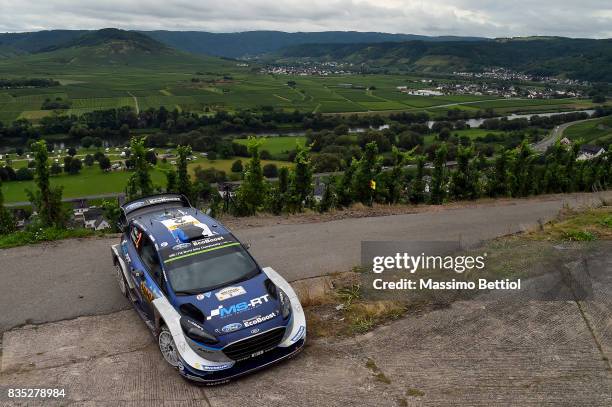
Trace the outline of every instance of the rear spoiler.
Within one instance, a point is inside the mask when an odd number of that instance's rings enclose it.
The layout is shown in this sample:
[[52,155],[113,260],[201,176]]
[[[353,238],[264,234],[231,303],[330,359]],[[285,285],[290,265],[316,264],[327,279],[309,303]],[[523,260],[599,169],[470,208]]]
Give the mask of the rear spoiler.
[[183,207],[191,207],[191,205],[186,197],[180,194],[159,194],[155,195],[151,195],[127,202],[120,206],[122,214],[119,222],[125,225],[132,218],[140,213],[147,212],[142,209],[149,209],[152,207],[160,208],[161,209]]

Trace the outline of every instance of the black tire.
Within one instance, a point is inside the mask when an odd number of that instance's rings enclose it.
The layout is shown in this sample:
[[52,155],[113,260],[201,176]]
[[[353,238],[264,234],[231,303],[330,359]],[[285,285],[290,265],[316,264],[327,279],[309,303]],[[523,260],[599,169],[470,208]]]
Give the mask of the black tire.
[[127,298],[129,298],[128,295],[129,287],[126,280],[119,262],[116,258],[114,262],[115,268],[115,272],[117,281],[119,285],[119,288],[122,294]]
[[173,339],[172,335],[169,329],[164,325],[162,325],[160,332],[158,336],[158,345],[160,352],[167,363],[178,369],[180,361],[178,351]]

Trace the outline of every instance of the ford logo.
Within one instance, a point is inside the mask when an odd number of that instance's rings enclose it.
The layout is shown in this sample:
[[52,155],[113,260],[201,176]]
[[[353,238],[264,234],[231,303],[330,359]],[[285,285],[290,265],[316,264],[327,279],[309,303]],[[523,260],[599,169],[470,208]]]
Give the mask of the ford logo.
[[242,328],[242,324],[240,323],[231,323],[233,324],[229,324],[221,328],[221,331],[225,333],[228,333],[233,332]]

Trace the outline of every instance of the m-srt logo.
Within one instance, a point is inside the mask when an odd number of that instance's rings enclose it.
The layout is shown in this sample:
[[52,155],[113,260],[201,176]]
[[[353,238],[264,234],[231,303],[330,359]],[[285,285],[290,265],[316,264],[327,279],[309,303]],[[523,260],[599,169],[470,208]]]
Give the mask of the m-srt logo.
[[234,304],[227,307],[220,305],[216,309],[212,309],[206,319],[209,320],[217,316],[223,318],[259,307],[260,306],[269,301],[269,295],[267,294],[260,297],[256,297],[247,302],[246,301]]

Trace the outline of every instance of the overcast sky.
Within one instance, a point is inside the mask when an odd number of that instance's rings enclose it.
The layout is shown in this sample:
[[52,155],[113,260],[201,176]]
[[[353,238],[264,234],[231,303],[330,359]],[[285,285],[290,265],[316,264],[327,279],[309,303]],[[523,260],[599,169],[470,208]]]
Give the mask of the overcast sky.
[[29,1],[25,0],[0,0],[0,32],[31,31],[46,29],[94,29],[108,27],[145,30],[194,30],[218,32],[231,32],[253,30],[311,31],[339,30],[372,31],[434,35],[465,35],[495,37],[536,35],[557,35],[575,37],[612,38],[612,0],[492,0],[488,1],[466,0],[196,0],[106,0],[102,1],[52,0]]

